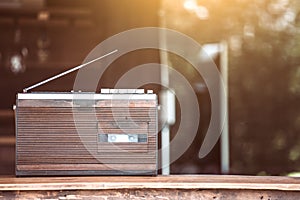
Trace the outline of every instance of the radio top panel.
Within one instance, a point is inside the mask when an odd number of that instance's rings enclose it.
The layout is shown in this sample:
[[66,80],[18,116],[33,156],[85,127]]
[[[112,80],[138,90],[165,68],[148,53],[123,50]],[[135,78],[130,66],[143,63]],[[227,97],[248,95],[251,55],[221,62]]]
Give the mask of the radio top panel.
[[75,91],[67,92],[42,92],[22,93],[18,93],[17,95],[17,99],[20,100],[38,99],[59,100],[59,99],[64,100],[68,100],[87,99],[91,100],[106,99],[128,99],[132,100],[136,99],[137,100],[142,99],[155,100],[157,99],[157,95],[153,93],[153,90],[147,90],[145,93],[145,89],[101,89],[101,93],[87,92],[80,92],[82,91],[74,92]]

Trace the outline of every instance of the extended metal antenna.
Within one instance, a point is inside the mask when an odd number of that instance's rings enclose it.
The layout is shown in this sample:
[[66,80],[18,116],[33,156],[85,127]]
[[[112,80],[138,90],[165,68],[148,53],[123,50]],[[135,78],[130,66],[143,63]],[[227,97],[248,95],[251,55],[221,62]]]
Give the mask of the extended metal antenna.
[[110,52],[102,56],[88,62],[81,65],[75,67],[71,69],[56,75],[50,78],[36,84],[31,86],[24,89],[23,90],[24,94],[25,93],[30,90],[37,87],[42,85],[46,83],[56,79],[60,77],[70,73],[77,70],[90,64],[94,62],[104,58],[108,56],[117,52],[118,51],[117,49],[115,50]]

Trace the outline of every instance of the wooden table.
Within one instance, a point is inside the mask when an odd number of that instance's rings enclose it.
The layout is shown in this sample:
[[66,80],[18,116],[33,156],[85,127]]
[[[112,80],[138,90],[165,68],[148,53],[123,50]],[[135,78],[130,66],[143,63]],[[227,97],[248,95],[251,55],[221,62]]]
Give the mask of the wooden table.
[[300,179],[291,177],[247,176],[215,175],[173,175],[171,176],[163,176],[151,177],[137,176],[127,177],[123,176],[101,177],[37,177],[27,178],[5,177],[0,177],[0,199],[6,199],[10,198],[21,199],[99,199],[107,200],[120,199],[216,199],[267,199],[271,200],[276,199],[300,199]]

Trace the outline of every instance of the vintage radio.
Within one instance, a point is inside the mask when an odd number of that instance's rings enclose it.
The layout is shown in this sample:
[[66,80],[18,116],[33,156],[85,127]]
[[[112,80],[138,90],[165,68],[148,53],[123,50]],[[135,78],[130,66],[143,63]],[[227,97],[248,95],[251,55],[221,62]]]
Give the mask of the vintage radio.
[[151,90],[145,93],[143,89],[102,89],[100,93],[76,92],[62,93],[50,92],[28,93],[21,93],[17,94],[15,111],[16,121],[16,176],[53,175],[157,175],[157,97]]

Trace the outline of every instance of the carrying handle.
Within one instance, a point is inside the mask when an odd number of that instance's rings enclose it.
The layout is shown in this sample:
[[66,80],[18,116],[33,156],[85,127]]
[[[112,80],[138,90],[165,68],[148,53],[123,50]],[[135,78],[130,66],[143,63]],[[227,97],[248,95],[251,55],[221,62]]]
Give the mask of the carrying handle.
[[110,52],[102,56],[90,61],[83,64],[75,67],[66,71],[56,75],[41,82],[35,84],[31,86],[24,89],[23,90],[24,94],[25,93],[32,89],[40,86],[51,81],[61,77],[72,72],[77,70],[90,64],[94,62],[104,58],[108,56],[117,52],[118,51],[117,49],[115,50]]

